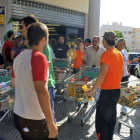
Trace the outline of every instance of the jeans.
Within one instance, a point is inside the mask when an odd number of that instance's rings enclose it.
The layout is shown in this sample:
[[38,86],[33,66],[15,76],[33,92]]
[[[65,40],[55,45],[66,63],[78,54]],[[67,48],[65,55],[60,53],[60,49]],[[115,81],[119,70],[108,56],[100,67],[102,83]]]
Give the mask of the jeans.
[[[15,114],[14,115],[14,124],[16,128],[20,133],[23,140],[58,140],[58,138],[48,138],[49,132],[47,126],[47,121],[46,119],[40,120],[36,120],[26,119],[19,116]],[[28,132],[26,131],[25,130],[25,129],[29,131]]]
[[1,137],[0,138],[0,139],[1,140],[6,140]]
[[96,131],[98,136],[98,140],[112,140],[113,138],[114,130],[116,122],[116,113],[117,115],[116,107],[118,100],[120,96],[120,89],[116,89],[112,90],[101,90],[99,99],[97,104],[96,115],[96,122],[95,120]]
[[54,121],[56,123],[55,113],[54,109],[54,105],[55,93],[55,89],[54,88],[55,86],[51,87],[48,87],[48,90],[50,95],[50,99],[51,107],[53,115]]

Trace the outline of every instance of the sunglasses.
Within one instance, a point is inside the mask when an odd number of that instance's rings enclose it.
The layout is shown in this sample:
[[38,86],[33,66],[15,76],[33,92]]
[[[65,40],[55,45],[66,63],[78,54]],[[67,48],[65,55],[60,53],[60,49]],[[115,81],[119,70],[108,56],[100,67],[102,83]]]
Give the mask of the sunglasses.
[[97,43],[99,41],[92,41],[94,44],[94,42]]
[[20,29],[21,29],[26,25],[19,25]]

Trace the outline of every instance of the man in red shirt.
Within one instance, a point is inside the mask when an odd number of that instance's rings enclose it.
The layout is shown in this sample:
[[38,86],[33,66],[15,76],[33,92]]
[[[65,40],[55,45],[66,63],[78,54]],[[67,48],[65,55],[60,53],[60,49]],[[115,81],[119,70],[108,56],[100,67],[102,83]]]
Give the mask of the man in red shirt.
[[2,51],[2,54],[4,62],[5,67],[8,66],[12,66],[11,55],[11,49],[13,48],[14,44],[13,40],[14,36],[14,32],[10,31],[8,33],[8,39],[4,44]]
[[47,27],[43,24],[38,22],[31,24],[27,32],[27,37],[29,41],[30,49],[27,49],[18,55],[15,59],[13,64],[12,73],[12,85],[15,89],[15,95],[14,116],[14,124],[17,129],[20,133],[22,137],[23,140],[57,140],[56,135],[58,134],[58,130],[53,118],[53,114],[51,109],[50,100],[50,96],[48,90],[48,86],[47,86],[49,71],[49,67],[46,56],[42,53],[43,50],[46,46],[48,39],[48,31]]

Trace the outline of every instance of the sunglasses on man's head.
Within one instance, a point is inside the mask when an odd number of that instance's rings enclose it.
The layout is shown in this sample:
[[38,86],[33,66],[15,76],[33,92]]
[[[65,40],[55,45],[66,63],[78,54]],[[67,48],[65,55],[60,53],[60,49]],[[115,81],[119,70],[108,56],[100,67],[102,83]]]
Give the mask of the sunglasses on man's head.
[[26,25],[19,25],[20,29],[24,28],[22,27]]

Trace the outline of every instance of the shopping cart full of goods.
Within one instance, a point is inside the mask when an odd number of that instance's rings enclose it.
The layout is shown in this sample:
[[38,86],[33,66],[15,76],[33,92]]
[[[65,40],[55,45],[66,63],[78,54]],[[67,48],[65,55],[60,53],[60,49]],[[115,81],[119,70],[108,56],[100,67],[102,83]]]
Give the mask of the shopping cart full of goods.
[[[122,118],[118,120],[119,124],[119,128],[118,132],[120,133],[121,127],[121,125],[123,125],[129,128],[130,128],[130,136],[132,136],[134,130],[135,130],[140,127],[140,79],[136,80],[134,80],[121,83],[122,87],[121,85],[121,93],[118,103],[123,106],[127,107],[128,111],[129,110]],[[123,84],[126,84],[127,82],[128,86],[128,87],[123,86]],[[134,84],[135,82],[135,86]]]
[[[70,101],[71,102],[71,106],[69,111],[68,114],[68,122],[71,123],[73,118],[81,120],[81,125],[83,126],[85,122],[85,119],[88,117],[96,103],[97,98],[92,96],[88,98],[86,97],[84,93],[89,89],[91,89],[95,82],[98,74],[99,74],[100,68],[96,67],[92,67],[86,66],[88,67],[81,67],[79,72],[74,75],[73,75],[64,81],[64,86],[66,90],[64,90],[64,97],[65,99]],[[100,90],[100,88],[98,88],[95,95],[99,96]]]
[[64,87],[64,80],[65,80],[71,76],[72,74],[72,70],[69,64],[70,64],[71,60],[70,62],[70,59],[60,59],[56,58],[53,65],[54,68],[54,72],[55,84],[56,82],[55,87],[57,91],[58,94],[59,92],[59,96],[57,93],[56,97],[57,96],[63,97],[65,95],[60,95],[62,89],[63,91]]
[[11,115],[12,109],[13,111],[14,101],[14,89],[12,88],[11,81],[11,70],[0,69],[0,122],[8,115],[9,118]]

